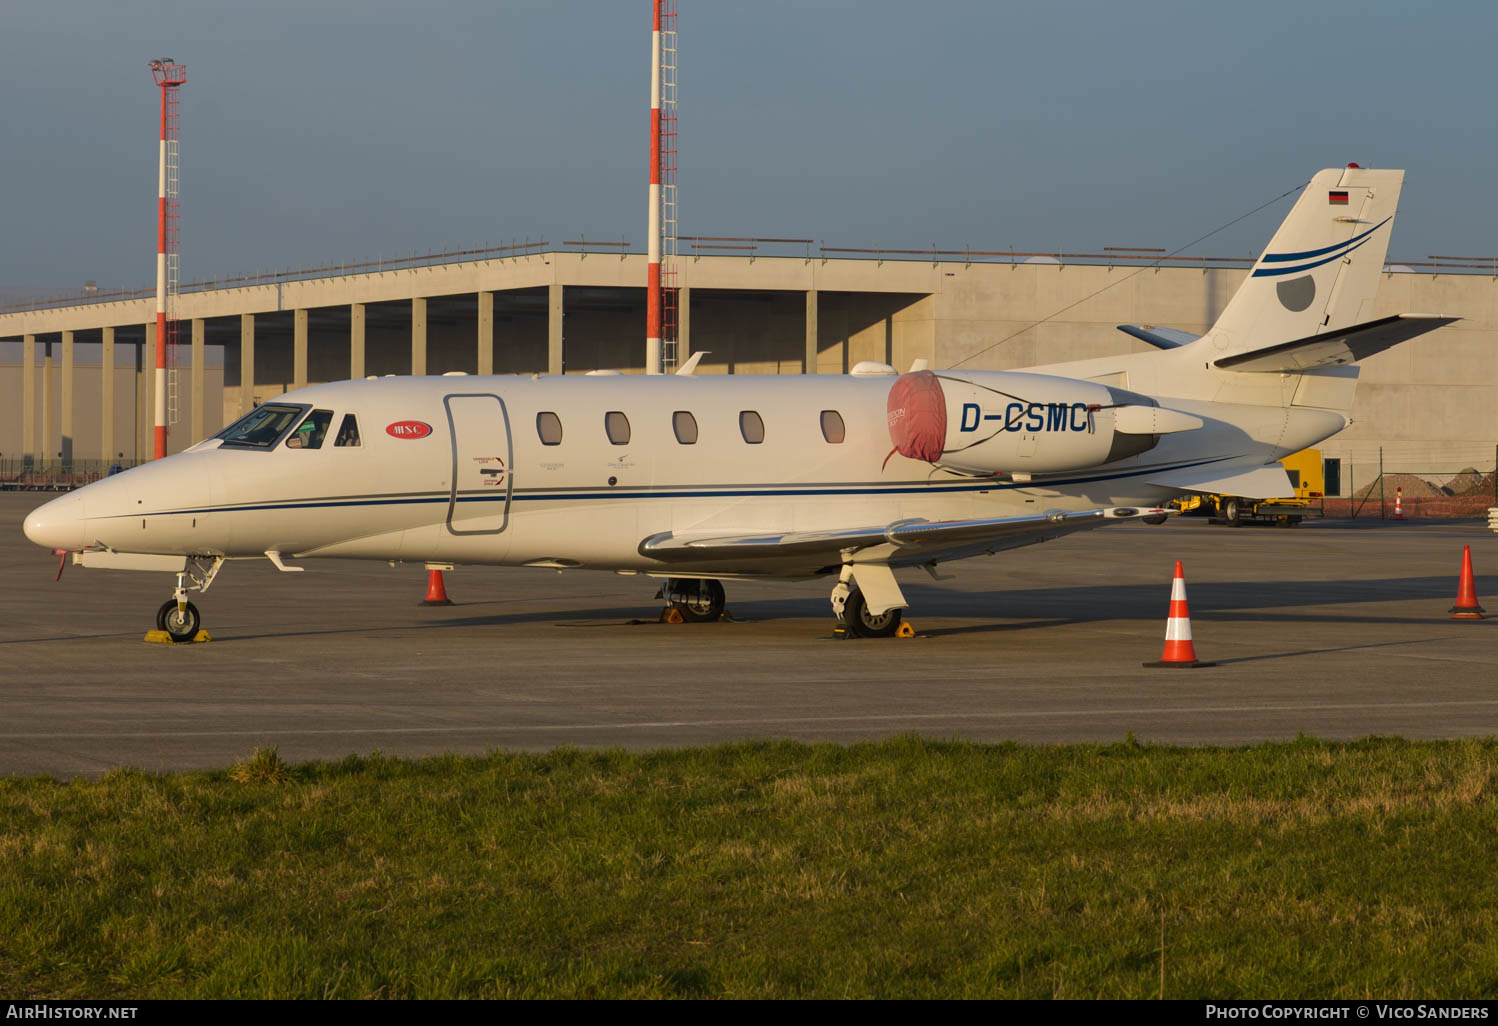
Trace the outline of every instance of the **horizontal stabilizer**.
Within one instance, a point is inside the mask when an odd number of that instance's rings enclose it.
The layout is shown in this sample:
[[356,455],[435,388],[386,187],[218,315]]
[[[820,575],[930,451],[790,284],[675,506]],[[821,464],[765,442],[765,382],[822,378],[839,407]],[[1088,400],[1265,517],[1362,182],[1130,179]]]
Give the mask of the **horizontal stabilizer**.
[[1117,325],[1118,330],[1160,349],[1172,349],[1181,347],[1197,340],[1200,336],[1176,329],[1146,325],[1128,325]]
[[1256,499],[1294,497],[1295,491],[1284,468],[1278,464],[1234,472],[1210,467],[1183,468],[1147,478],[1150,484],[1192,492],[1237,496]]
[[1228,356],[1215,361],[1214,365],[1222,369],[1246,372],[1299,372],[1319,367],[1354,363],[1406,341],[1452,323],[1460,318],[1429,314],[1401,314],[1375,320],[1246,353]]

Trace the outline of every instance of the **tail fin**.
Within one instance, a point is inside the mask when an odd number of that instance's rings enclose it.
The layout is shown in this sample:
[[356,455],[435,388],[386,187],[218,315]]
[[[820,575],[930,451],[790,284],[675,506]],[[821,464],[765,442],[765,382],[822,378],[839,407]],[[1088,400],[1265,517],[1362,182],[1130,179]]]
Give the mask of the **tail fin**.
[[1205,338],[1219,359],[1333,331],[1373,320],[1373,307],[1404,176],[1404,171],[1349,168],[1321,170],[1313,177],[1246,279]]

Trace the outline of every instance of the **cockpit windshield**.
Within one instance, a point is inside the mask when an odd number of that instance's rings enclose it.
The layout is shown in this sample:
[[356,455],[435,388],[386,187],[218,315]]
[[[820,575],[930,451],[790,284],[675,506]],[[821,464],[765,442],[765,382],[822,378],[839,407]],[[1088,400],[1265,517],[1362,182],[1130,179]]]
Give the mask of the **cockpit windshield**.
[[284,404],[264,404],[256,408],[215,436],[222,440],[223,447],[241,447],[267,450],[273,448],[290,427],[305,413],[307,407]]
[[287,448],[320,449],[328,431],[333,415],[332,411],[314,409],[285,442]]

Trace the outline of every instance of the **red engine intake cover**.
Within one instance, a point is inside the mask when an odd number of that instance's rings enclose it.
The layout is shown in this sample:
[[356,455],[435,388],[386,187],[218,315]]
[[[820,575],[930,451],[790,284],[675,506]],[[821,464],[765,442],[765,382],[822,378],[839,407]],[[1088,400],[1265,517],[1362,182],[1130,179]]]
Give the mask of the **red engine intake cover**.
[[938,462],[944,450],[947,430],[946,402],[939,380],[932,371],[923,370],[904,374],[892,385],[887,401],[888,429],[896,451],[907,458],[934,463]]

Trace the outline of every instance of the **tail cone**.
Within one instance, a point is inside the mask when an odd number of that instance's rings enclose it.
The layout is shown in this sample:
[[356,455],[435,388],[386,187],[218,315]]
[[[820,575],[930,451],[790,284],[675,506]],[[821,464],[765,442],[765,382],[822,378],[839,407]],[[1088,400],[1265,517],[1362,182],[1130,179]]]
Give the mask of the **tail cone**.
[[1193,644],[1182,562],[1176,561],[1163,651],[1160,661],[1143,663],[1145,667],[1191,668],[1216,666],[1216,663],[1198,662]]
[[429,606],[442,605],[452,605],[451,601],[447,596],[442,570],[429,570],[429,579],[426,597],[421,604]]
[[1479,605],[1475,590],[1475,583],[1470,554],[1470,546],[1464,546],[1461,573],[1456,603],[1449,611],[1452,619],[1484,619],[1485,610]]

